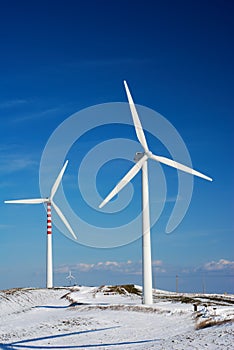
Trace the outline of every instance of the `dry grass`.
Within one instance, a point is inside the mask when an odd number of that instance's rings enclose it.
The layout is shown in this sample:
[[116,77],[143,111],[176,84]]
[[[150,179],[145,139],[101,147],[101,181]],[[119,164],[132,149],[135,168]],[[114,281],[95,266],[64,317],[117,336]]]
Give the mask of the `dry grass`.
[[165,295],[154,293],[154,298],[155,300],[160,299],[164,300],[162,299],[178,302],[189,304],[203,305],[206,304],[207,306],[220,305],[225,306],[229,305],[233,305],[234,303],[233,297],[221,295],[222,296],[204,295],[188,295],[190,294],[185,295],[181,294]]
[[97,288],[94,293],[96,294],[100,292],[104,293],[105,295],[116,294],[124,295],[129,294],[133,294],[141,296],[141,291],[136,288],[134,284],[129,284],[125,285],[119,285],[107,286],[103,285]]
[[[19,292],[25,291],[24,290],[24,288],[14,288],[10,289],[1,291],[6,295],[13,295]],[[30,290],[29,288],[28,290]]]
[[108,289],[105,290],[105,292],[110,293],[122,294],[122,295],[130,293],[130,294],[141,295],[141,291],[139,291],[133,284],[129,284],[127,285],[121,285],[109,286]]
[[69,296],[71,292],[69,290],[69,292],[65,294],[63,296],[62,295],[60,299],[68,299]]
[[198,298],[196,298],[184,295],[164,295],[158,294],[160,295],[154,294],[154,298],[155,300],[159,299],[164,300],[168,300],[174,302],[179,302],[187,304],[195,304],[199,305],[204,303]]
[[213,318],[209,318],[205,320],[196,324],[195,329],[198,330],[214,326],[217,326],[229,323],[233,323],[234,321],[233,317],[232,319],[218,320],[214,320]]
[[80,312],[81,311],[97,310],[108,311],[108,310],[115,311],[127,311],[147,313],[167,314],[171,313],[172,312],[168,310],[164,310],[157,308],[148,306],[138,305],[126,305],[122,304],[102,305],[87,305],[76,303],[72,304],[74,305],[70,305],[71,309],[77,308],[78,307]]

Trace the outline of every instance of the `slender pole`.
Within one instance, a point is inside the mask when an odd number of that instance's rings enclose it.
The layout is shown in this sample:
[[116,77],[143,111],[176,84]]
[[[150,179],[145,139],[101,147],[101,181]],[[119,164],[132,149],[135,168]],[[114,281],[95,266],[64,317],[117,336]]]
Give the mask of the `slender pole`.
[[47,288],[52,288],[53,286],[53,277],[52,258],[52,230],[51,211],[51,204],[49,201],[47,204]]
[[176,275],[176,293],[178,293],[178,275]]
[[142,168],[142,225],[142,252],[143,286],[143,304],[149,305],[153,304],[152,289],[152,272],[151,249],[150,225],[149,201],[148,177],[148,168],[147,161],[144,161]]
[[205,282],[205,278],[203,274],[202,279],[202,291],[204,295],[206,293]]

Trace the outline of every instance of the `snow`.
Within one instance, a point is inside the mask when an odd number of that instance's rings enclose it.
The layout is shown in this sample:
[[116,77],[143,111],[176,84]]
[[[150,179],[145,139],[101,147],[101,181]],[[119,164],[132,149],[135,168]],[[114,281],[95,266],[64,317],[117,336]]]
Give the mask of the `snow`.
[[[175,349],[179,350],[186,349],[232,349],[233,333],[234,327],[231,321],[234,317],[234,295],[212,295],[180,294],[163,291],[154,291],[154,304],[150,306],[142,305],[140,295],[130,293],[122,289],[125,294],[113,291],[110,286],[96,287],[88,287],[83,286],[74,288],[40,289],[25,289],[4,291],[0,291],[0,349],[88,349],[97,348],[101,350],[105,349]],[[201,329],[196,329],[197,325],[210,321],[214,323],[218,322],[223,324]],[[194,313],[194,303],[198,304],[198,311]],[[142,288],[136,286],[140,293]],[[231,322],[222,323],[225,319]]]

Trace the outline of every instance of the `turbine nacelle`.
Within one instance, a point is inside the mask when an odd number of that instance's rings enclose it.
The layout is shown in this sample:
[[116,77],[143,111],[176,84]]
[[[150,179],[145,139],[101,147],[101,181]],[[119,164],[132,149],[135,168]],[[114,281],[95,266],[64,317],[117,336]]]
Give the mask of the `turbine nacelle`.
[[136,152],[135,156],[134,157],[134,161],[137,163],[141,158],[142,160],[142,157],[146,154],[143,152]]

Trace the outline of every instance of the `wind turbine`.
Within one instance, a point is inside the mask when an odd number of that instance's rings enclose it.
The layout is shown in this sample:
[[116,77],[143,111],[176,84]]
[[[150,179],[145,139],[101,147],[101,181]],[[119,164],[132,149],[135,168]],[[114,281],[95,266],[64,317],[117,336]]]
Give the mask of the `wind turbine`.
[[53,281],[52,248],[52,226],[51,205],[57,213],[60,218],[74,238],[77,239],[77,238],[70,225],[58,206],[54,203],[53,199],[55,194],[62,179],[64,173],[67,167],[68,161],[66,161],[51,189],[50,196],[47,198],[28,199],[14,200],[9,200],[5,201],[5,203],[28,204],[36,204],[47,203],[47,285],[46,283],[47,288],[53,288]]
[[65,278],[69,280],[70,284],[71,287],[71,283],[72,279],[75,280],[75,279],[74,275],[73,277],[71,271],[69,271],[69,275]]
[[149,158],[185,172],[202,178],[211,181],[211,178],[195,170],[170,159],[161,156],[155,155],[149,150],[148,146],[140,120],[126,81],[124,81],[125,88],[130,108],[137,137],[144,150],[144,153],[137,152],[134,159],[136,163],[107,196],[99,206],[100,209],[106,204],[128,184],[141,169],[142,171],[142,251],[143,289],[143,303],[149,305],[153,303],[152,290],[152,273],[151,250],[150,224],[149,205],[148,173],[148,166],[147,162]]

